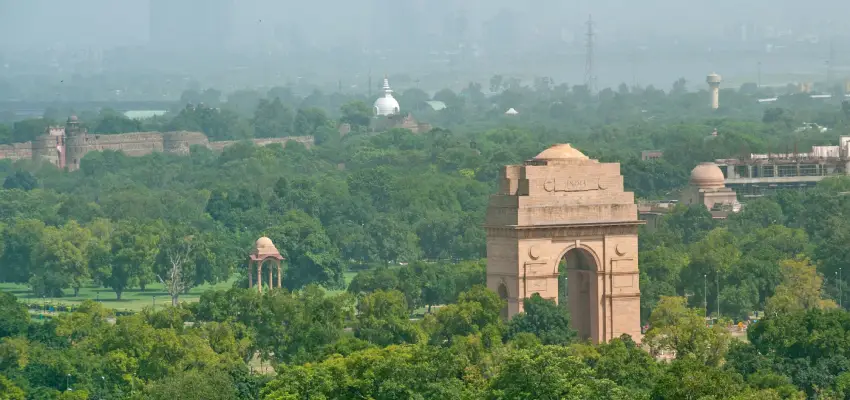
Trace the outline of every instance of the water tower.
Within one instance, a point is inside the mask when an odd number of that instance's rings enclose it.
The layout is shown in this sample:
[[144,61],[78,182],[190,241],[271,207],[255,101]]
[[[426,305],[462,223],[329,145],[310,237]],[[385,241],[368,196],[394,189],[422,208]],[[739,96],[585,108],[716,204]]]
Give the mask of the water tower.
[[710,87],[711,101],[711,105],[714,110],[719,109],[719,90],[720,84],[722,80],[721,76],[715,73],[712,73],[707,76],[706,81]]

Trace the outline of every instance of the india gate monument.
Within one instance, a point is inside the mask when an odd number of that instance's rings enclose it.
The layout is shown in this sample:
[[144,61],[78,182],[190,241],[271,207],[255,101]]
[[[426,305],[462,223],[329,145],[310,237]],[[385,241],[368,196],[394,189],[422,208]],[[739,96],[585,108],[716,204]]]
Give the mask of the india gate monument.
[[619,163],[601,163],[586,156],[568,144],[558,144],[544,151],[522,165],[512,165],[502,168],[499,191],[491,197],[485,221],[487,236],[487,286],[508,302],[502,316],[510,317],[523,311],[523,300],[537,293],[543,298],[558,301],[559,280],[564,278],[559,272],[560,262],[565,261],[569,309],[572,323],[580,337],[598,344],[627,333],[637,342],[641,341],[637,227],[644,222],[639,220],[633,192],[625,192]]

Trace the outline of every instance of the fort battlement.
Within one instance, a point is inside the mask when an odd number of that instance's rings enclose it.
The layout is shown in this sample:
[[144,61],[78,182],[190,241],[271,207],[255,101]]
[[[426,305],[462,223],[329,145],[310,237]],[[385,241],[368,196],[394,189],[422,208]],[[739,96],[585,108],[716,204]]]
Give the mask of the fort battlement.
[[[9,145],[0,145],[0,158],[13,160],[30,159],[47,161],[61,168],[68,167],[69,171],[78,169],[81,160],[88,152],[110,150],[122,152],[129,156],[142,156],[156,152],[163,152],[188,156],[191,146],[197,145],[219,151],[238,142],[236,141],[209,141],[208,137],[200,132],[179,131],[173,132],[139,132],[119,134],[91,134],[79,126],[76,118],[71,117],[65,127],[50,127],[45,134],[36,138],[35,142],[17,143]],[[288,141],[300,142],[309,148],[314,144],[314,136],[300,136],[297,137],[251,139],[255,145],[262,146],[274,143],[279,143],[285,146]]]

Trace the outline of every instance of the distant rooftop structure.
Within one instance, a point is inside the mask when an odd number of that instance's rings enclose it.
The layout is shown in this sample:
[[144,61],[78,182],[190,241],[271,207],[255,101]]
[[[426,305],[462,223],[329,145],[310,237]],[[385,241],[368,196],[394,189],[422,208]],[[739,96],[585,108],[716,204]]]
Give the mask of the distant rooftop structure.
[[715,161],[725,176],[725,184],[730,187],[735,187],[740,193],[749,194],[762,194],[767,191],[784,188],[801,188],[811,186],[828,177],[848,175],[848,163],[850,163],[850,136],[841,136],[837,146],[813,146],[809,152],[788,151],[780,153],[772,153],[760,154],[752,153],[739,158],[719,159]]
[[659,150],[645,150],[641,152],[641,160],[646,161],[648,160],[659,159],[663,157],[663,151]]
[[518,115],[519,113],[516,109],[512,108],[510,108],[504,113],[507,115]]
[[424,102],[433,110],[436,111],[440,111],[447,108],[447,106],[444,102],[431,100],[432,101],[428,101]]
[[671,211],[677,204],[694,205],[703,205],[711,214],[713,219],[726,219],[729,214],[739,212],[742,208],[742,204],[738,202],[736,192],[732,189],[725,186],[724,172],[714,163],[704,162],[699,164],[692,170],[689,183],[680,193],[680,200],[673,200],[641,202],[638,207],[640,218],[647,221],[648,229],[655,229],[660,219]]
[[127,118],[140,120],[145,119],[161,116],[168,112],[165,110],[131,110],[124,113]]

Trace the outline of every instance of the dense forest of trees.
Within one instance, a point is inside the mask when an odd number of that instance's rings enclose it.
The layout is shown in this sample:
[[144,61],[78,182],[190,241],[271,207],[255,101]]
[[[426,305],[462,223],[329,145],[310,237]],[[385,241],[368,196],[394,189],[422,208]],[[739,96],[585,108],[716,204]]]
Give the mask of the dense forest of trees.
[[[262,294],[242,288],[207,293],[196,303],[116,317],[98,303],[86,301],[77,310],[46,321],[31,321],[26,308],[11,295],[0,293],[0,391],[5,399],[304,399],[417,398],[440,399],[805,399],[845,399],[849,394],[850,362],[846,351],[850,317],[847,311],[806,304],[802,296],[777,294],[778,301],[801,300],[802,308],[783,308],[750,328],[747,341],[736,340],[720,325],[706,326],[701,310],[687,308],[684,297],[663,297],[653,310],[643,348],[627,336],[597,346],[577,341],[564,308],[535,296],[528,300],[526,311],[507,322],[500,319],[501,302],[496,294],[479,285],[457,295],[457,300],[416,321],[410,320],[405,295],[397,290],[331,295],[312,285],[298,291],[276,290]],[[675,354],[671,362],[658,362],[653,356],[663,352]],[[276,365],[275,374],[262,373],[264,361]]]
[[[10,295],[2,295],[0,325],[0,399],[108,398],[289,399],[316,398],[524,399],[528,398],[705,399],[850,398],[850,361],[844,350],[850,324],[841,295],[847,287],[839,271],[850,261],[845,238],[850,237],[849,179],[829,179],[807,192],[789,191],[747,202],[742,212],[725,221],[713,220],[706,209],[681,206],[663,218],[657,231],[640,233],[641,319],[651,327],[644,339],[648,352],[626,337],[598,347],[577,341],[564,308],[538,298],[528,299],[527,312],[509,321],[500,320],[501,300],[483,288],[485,261],[483,215],[502,166],[528,159],[553,143],[569,142],[593,158],[620,162],[628,189],[644,199],[674,197],[696,163],[723,157],[835,142],[850,120],[850,106],[792,95],[767,108],[757,104],[755,91],[723,91],[724,109],[711,113],[704,93],[688,93],[680,81],[669,94],[652,88],[606,90],[592,97],[582,88],[538,82],[532,88],[493,78],[497,96],[485,96],[475,83],[460,93],[443,90],[432,97],[449,105],[439,113],[422,107],[419,116],[441,127],[419,135],[400,129],[371,134],[366,127],[369,107],[356,97],[318,92],[302,99],[278,88],[265,95],[243,90],[219,105],[220,93],[187,93],[184,101],[197,104],[151,120],[134,121],[108,110],[80,117],[96,132],[191,129],[222,139],[313,134],[317,147],[238,144],[219,153],[195,147],[187,157],[159,153],[135,159],[112,151],[89,153],[74,173],[30,161],[0,163],[0,282],[26,284],[32,296],[71,296],[90,284],[121,293],[164,282],[176,307],[119,316],[93,301],[48,321],[31,321],[25,306]],[[284,289],[260,294],[246,288],[245,255],[259,236],[269,236],[285,256]],[[0,127],[0,142],[28,141],[59,114]],[[749,329],[746,343],[731,339],[723,324],[745,319],[757,310],[765,317]],[[233,290],[206,292],[198,303],[182,304],[179,297],[193,286],[233,281]],[[432,96],[411,89],[398,97],[412,108]],[[664,150],[663,159],[640,161],[640,150]],[[830,126],[831,131],[796,130],[805,121]],[[355,125],[351,133],[341,138],[335,128],[340,120]],[[275,365],[276,375],[255,373],[260,361]],[[657,363],[652,356],[673,351],[673,363]],[[723,321],[706,328],[705,311]],[[503,116],[506,107],[518,108],[520,116]],[[344,272],[358,272],[347,286]]]

